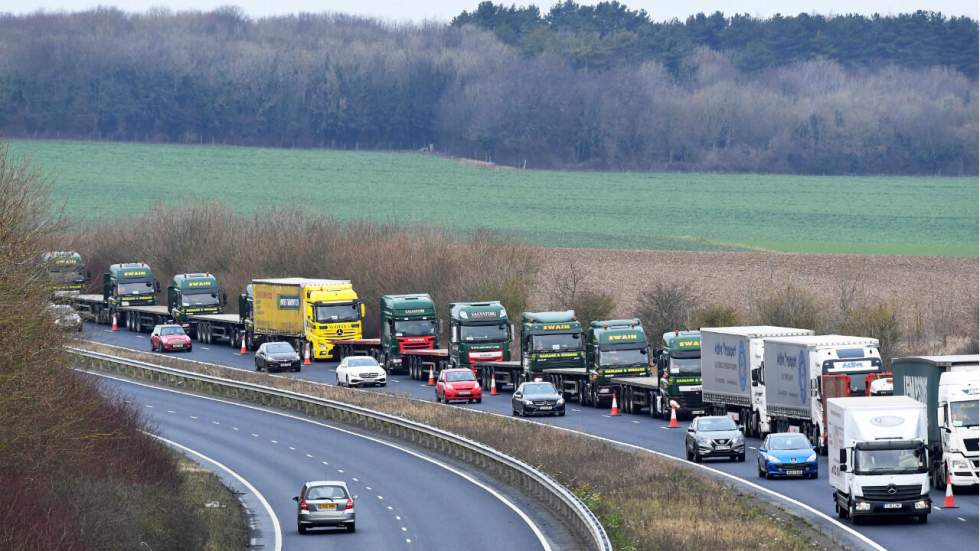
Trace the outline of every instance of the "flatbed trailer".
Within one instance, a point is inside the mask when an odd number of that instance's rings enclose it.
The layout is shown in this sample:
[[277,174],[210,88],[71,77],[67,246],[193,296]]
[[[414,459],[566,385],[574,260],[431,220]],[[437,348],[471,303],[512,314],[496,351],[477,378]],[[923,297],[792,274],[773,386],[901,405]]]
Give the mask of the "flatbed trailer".
[[449,363],[449,353],[448,349],[419,349],[415,350],[406,350],[402,352],[403,366],[407,366],[408,373],[412,379],[419,380],[428,380],[430,367],[436,377]]
[[155,325],[168,323],[172,322],[172,317],[166,305],[155,305],[123,306],[112,308],[106,305],[102,295],[94,294],[81,294],[71,298],[80,316],[84,319],[101,324],[111,324],[113,312],[117,314],[117,324],[131,331],[140,332],[151,332]]
[[521,361],[513,360],[508,361],[482,361],[473,363],[473,368],[476,372],[475,375],[480,382],[483,390],[490,390],[491,386],[491,380],[495,380],[495,385],[498,390],[510,385],[514,391],[519,386],[523,379],[523,369]]
[[241,343],[241,337],[244,333],[245,326],[239,314],[188,314],[187,318],[192,327],[198,341],[205,344],[210,344],[223,341],[233,348],[239,347]]
[[335,348],[337,351],[337,358],[341,360],[348,356],[370,356],[376,359],[380,358],[382,351],[382,343],[380,338],[364,338],[360,339],[349,339],[334,341]]
[[652,418],[658,415],[656,405],[660,390],[659,379],[654,375],[649,376],[612,378],[611,386],[618,399],[620,408],[627,413],[641,413],[645,407]]

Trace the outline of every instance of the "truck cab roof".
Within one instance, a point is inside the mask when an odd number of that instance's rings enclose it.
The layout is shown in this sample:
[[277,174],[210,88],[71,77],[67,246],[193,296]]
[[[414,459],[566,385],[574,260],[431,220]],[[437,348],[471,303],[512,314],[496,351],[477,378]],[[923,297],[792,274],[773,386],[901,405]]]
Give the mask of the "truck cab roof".
[[662,337],[664,348],[671,351],[699,351],[701,347],[701,334],[699,330],[689,330],[685,331],[673,331],[665,332]]
[[295,277],[290,277],[288,278],[272,278],[254,279],[252,283],[259,283],[275,285],[283,285],[307,287],[320,286],[335,286],[350,285],[352,281],[348,280],[322,279]]
[[152,273],[149,266],[146,263],[136,262],[134,263],[122,263],[110,265],[109,272],[112,277],[119,279],[143,278],[152,277]]
[[623,320],[594,321],[590,323],[590,342],[601,345],[631,345],[646,346],[647,342],[645,331],[638,319]]
[[814,335],[815,331],[804,329],[775,326],[735,326],[733,327],[707,327],[701,328],[701,333],[708,332],[741,336],[752,338],[760,338],[800,336]]
[[507,313],[505,307],[498,301],[488,301],[484,302],[463,302],[450,304],[450,315],[451,319],[465,323],[470,322],[503,322],[507,320]]
[[924,356],[917,356],[897,358],[893,359],[893,365],[896,363],[929,363],[941,368],[980,366],[980,355],[976,354],[969,354],[965,355]]
[[566,311],[544,312],[526,312],[522,313],[522,322],[527,323],[534,323],[538,324],[545,323],[563,323],[578,322],[574,310],[568,310]]
[[390,316],[400,317],[407,316],[435,316],[436,312],[434,303],[430,295],[423,293],[411,294],[385,295],[381,296],[381,307],[383,312]]
[[807,335],[805,336],[782,337],[766,338],[767,342],[802,345],[810,347],[827,347],[856,346],[877,348],[880,345],[877,339],[865,337],[834,335]]
[[208,289],[206,288],[218,289],[217,280],[215,276],[209,273],[186,273],[182,274],[177,274],[173,276],[174,287],[184,290],[189,289]]

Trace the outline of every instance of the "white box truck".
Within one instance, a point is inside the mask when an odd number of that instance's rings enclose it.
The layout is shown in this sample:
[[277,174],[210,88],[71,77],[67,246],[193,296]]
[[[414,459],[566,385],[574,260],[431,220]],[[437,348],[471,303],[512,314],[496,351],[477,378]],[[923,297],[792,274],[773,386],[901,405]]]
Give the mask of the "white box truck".
[[701,368],[702,372],[702,394],[705,405],[713,414],[730,416],[745,427],[746,434],[760,436],[769,432],[768,419],[764,404],[765,383],[760,377],[764,354],[764,338],[814,335],[813,330],[771,326],[741,326],[732,327],[702,328]]
[[765,410],[769,417],[769,427],[772,432],[802,432],[822,455],[827,453],[825,403],[829,398],[867,395],[870,380],[882,374],[882,363],[878,348],[878,339],[835,335],[766,338],[764,356]]
[[930,477],[935,488],[945,489],[948,477],[954,486],[968,486],[980,483],[980,388],[980,355],[950,355],[897,358],[893,360],[895,394],[911,397],[925,404],[928,412],[928,442],[930,457]]
[[913,516],[920,522],[927,522],[932,505],[929,495],[927,436],[927,414],[925,404],[904,396],[833,398],[828,401],[829,481],[834,490],[835,508],[840,518],[850,518],[856,525],[863,517],[878,516]]

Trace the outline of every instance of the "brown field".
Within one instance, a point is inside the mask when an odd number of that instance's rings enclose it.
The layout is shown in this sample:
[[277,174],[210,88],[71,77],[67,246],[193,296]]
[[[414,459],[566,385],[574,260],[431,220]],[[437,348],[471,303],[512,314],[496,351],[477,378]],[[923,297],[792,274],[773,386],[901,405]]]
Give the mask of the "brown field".
[[[790,285],[804,288],[825,300],[828,309],[837,308],[841,297],[850,294],[852,302],[884,302],[893,304],[899,311],[908,331],[917,320],[925,325],[930,335],[943,334],[958,337],[949,347],[961,346],[962,338],[977,334],[978,276],[978,259],[959,257],[926,257],[871,255],[837,255],[754,252],[694,252],[582,249],[549,249],[541,251],[542,270],[531,295],[531,304],[542,307],[548,304],[549,283],[554,274],[572,264],[581,267],[586,286],[610,293],[615,301],[614,315],[620,317],[633,316],[632,306],[641,292],[660,281],[689,281],[699,290],[702,302],[732,305],[749,319],[752,301],[768,288]],[[928,344],[928,351],[937,352],[938,341]],[[926,352],[919,346],[910,346],[911,352]]]

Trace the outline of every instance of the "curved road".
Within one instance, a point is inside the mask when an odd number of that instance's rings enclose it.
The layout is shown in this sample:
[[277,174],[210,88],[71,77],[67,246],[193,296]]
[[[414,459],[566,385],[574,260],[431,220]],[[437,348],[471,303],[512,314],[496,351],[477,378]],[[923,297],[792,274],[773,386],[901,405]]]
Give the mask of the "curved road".
[[[888,519],[855,526],[844,520],[843,524],[866,536],[879,545],[889,549],[938,548],[951,549],[980,549],[977,526],[980,521],[977,493],[956,496],[958,509],[942,510],[944,493],[933,490],[932,497],[935,507],[926,526],[902,519]],[[633,445],[677,457],[684,458],[684,422],[679,429],[668,429],[664,421],[644,415],[608,416],[608,410],[584,407],[570,402],[566,418],[533,418],[538,421]],[[757,477],[754,449],[761,443],[758,439],[747,438],[748,453],[746,463],[706,462],[708,466],[758,485],[803,503],[835,519],[831,490],[826,478],[827,468],[826,457],[821,457],[820,476],[818,480],[762,480]],[[205,346],[195,342],[194,352],[178,357],[214,363],[241,369],[254,370],[254,361],[251,354],[242,356],[226,345],[216,344]],[[123,331],[111,332],[105,327],[87,323],[82,337],[105,343],[148,351],[148,336]],[[377,390],[405,394],[416,398],[434,401],[434,393],[431,387],[402,375],[392,375],[387,388]],[[280,375],[331,384],[335,382],[335,363],[316,362],[313,366],[304,366],[300,373],[284,373]],[[483,403],[459,406],[506,415],[510,414],[510,392],[502,392],[499,396],[491,397],[485,392]]]
[[[283,550],[305,549],[361,549],[365,550],[434,549],[456,550],[464,545],[468,549],[541,549],[546,547],[526,521],[502,499],[435,460],[424,459],[423,455],[328,425],[248,405],[226,402],[99,375],[107,390],[116,393],[143,412],[157,434],[219,462],[247,480],[267,500],[281,526]],[[320,479],[344,479],[357,497],[357,533],[327,528],[304,536],[298,534],[295,521],[296,506],[292,499],[304,481]],[[265,549],[274,549],[272,534],[264,534]],[[260,509],[254,514],[265,515]]]

